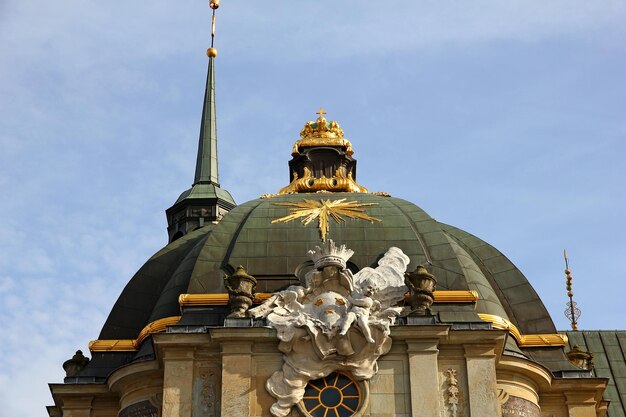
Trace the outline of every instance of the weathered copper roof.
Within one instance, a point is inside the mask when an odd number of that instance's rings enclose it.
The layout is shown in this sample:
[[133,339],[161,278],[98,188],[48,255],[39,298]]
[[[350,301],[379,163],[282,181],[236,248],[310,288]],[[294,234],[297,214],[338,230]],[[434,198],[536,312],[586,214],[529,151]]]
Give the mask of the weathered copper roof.
[[241,265],[259,280],[258,292],[271,292],[298,281],[294,273],[309,262],[306,252],[321,241],[316,219],[306,226],[299,221],[271,223],[290,213],[290,207],[279,204],[301,202],[305,199],[319,201],[344,199],[362,204],[372,204],[361,208],[370,216],[382,220],[373,222],[347,218],[341,223],[331,222],[328,237],[353,249],[356,253],[350,260],[354,269],[373,265],[390,246],[400,247],[411,259],[409,270],[430,262],[428,269],[437,276],[439,290],[475,290],[480,294],[476,312],[495,315],[511,321],[524,333],[556,333],[555,328],[543,304],[523,274],[498,250],[467,232],[438,222],[413,203],[401,199],[362,193],[334,193],[330,194],[294,194],[250,201],[235,208],[217,224],[210,224],[168,245],[152,257],[137,273],[125,288],[113,309],[100,335],[99,339],[116,339],[135,338],[144,326],[157,319],[180,314],[178,296],[182,293],[224,293],[223,274],[232,272],[236,266]]
[[569,341],[569,350],[576,345],[583,349],[593,354],[593,360],[594,364],[593,375],[597,377],[608,378],[609,382],[604,395],[604,399],[610,401],[606,417],[626,417],[626,331],[617,331],[606,330],[602,331],[566,331]]

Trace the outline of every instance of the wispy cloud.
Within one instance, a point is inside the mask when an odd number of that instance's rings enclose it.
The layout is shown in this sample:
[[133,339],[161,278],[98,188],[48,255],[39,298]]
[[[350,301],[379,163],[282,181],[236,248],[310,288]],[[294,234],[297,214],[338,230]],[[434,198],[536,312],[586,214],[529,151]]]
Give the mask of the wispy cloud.
[[[263,2],[224,2],[218,16],[218,104],[221,182],[240,203],[287,185],[289,150],[304,123],[321,104],[342,124],[357,151],[360,184],[417,202],[442,221],[461,226],[493,243],[522,268],[547,304],[560,328],[566,326],[562,313],[562,245],[571,251],[580,296],[588,326],[619,325],[620,302],[617,291],[609,294],[600,307],[593,296],[599,273],[608,286],[626,273],[622,262],[625,198],[621,181],[626,173],[623,163],[626,129],[621,113],[626,106],[624,46],[626,4],[622,1],[401,1],[383,5],[353,0],[329,3],[276,0],[269,5]],[[164,211],[192,181],[210,24],[206,3],[186,4],[157,0],[150,3],[81,1],[52,2],[11,0],[0,3],[0,211],[0,306],[6,340],[0,346],[0,399],[7,414],[19,417],[40,415],[51,401],[46,382],[62,380],[61,364],[98,333],[117,296],[138,267],[166,242]]]

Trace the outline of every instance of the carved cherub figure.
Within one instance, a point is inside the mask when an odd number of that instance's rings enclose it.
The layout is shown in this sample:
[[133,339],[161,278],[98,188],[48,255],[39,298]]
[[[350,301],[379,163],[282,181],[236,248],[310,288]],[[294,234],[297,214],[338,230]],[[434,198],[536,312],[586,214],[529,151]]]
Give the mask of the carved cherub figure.
[[345,318],[340,331],[339,335],[346,335],[350,328],[352,323],[356,321],[358,327],[365,337],[368,343],[375,343],[375,340],[373,339],[369,325],[370,313],[380,308],[380,303],[371,297],[373,294],[373,289],[369,286],[361,291],[354,291],[347,297],[352,306]]
[[[364,267],[352,276],[347,264],[354,252],[343,245],[337,245],[330,239],[308,252],[315,267],[302,278],[304,286],[293,286],[275,294],[259,307],[248,311],[251,317],[265,317],[267,324],[276,330],[284,360],[282,368],[271,375],[266,384],[267,391],[276,399],[270,411],[273,416],[282,417],[289,415],[293,406],[302,400],[309,381],[328,374],[329,370],[346,370],[367,380],[376,373],[378,357],[388,352],[391,344],[390,327],[402,309],[399,305],[403,300],[408,289],[404,283],[404,274],[410,260],[399,248],[391,247],[379,261],[376,268]],[[353,346],[348,333],[353,324],[364,336],[368,343],[363,343]]]

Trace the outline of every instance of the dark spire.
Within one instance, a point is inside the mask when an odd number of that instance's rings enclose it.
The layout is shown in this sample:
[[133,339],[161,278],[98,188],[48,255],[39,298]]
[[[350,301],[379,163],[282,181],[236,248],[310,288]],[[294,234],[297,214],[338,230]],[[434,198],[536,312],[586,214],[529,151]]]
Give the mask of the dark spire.
[[215,102],[215,86],[214,63],[215,57],[209,54],[209,59],[207,77],[202,116],[198,149],[194,184],[213,184],[219,187],[217,149],[216,109]]
[[236,205],[230,193],[219,186],[217,151],[217,142],[214,68],[217,51],[213,46],[215,33],[215,12],[219,5],[219,0],[211,0],[210,6],[213,11],[212,21],[211,46],[207,51],[209,59],[206,86],[203,107],[196,167],[194,182],[191,188],[183,192],[171,208],[166,210],[169,240],[171,242],[187,234],[212,222],[217,222]]

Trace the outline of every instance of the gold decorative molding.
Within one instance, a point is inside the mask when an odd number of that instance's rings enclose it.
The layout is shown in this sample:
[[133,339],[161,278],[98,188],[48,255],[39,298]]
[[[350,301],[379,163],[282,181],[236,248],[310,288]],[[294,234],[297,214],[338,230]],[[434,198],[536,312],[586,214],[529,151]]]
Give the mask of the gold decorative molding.
[[278,194],[291,194],[300,193],[323,192],[345,192],[368,193],[367,189],[357,184],[352,175],[351,171],[345,174],[345,168],[338,168],[334,176],[329,178],[324,176],[320,178],[315,178],[308,167],[303,167],[304,173],[302,178],[299,178],[297,173],[293,171],[293,179],[291,183],[279,190]]
[[[178,297],[181,308],[186,307],[217,306],[224,306],[228,304],[228,293],[220,293],[218,294],[182,294]],[[478,294],[474,291],[441,290],[434,292],[435,303],[475,303],[478,299]],[[272,293],[256,293],[254,303],[259,304],[263,302],[273,295]]]
[[522,334],[516,326],[508,320],[496,315],[478,313],[478,316],[483,320],[491,323],[493,327],[498,329],[507,330],[516,341],[520,347],[536,347],[559,346],[563,346],[567,345],[568,339],[566,335],[562,334]]
[[[219,293],[217,294],[180,294],[179,299],[179,306],[184,307],[213,306],[217,305],[219,306],[228,304],[229,295],[226,293]],[[257,296],[260,294],[256,294]]]
[[442,290],[433,292],[434,298],[434,303],[476,303],[478,300],[478,293],[473,290]]
[[[220,293],[216,294],[181,294],[179,297],[179,305],[182,307],[220,306],[228,305],[228,301],[229,297],[228,293]],[[272,293],[255,293],[255,298],[253,302],[255,304],[259,304],[263,302],[273,295]]]
[[299,218],[303,218],[302,222],[305,226],[315,219],[319,219],[318,225],[322,241],[326,241],[326,237],[330,229],[330,220],[331,218],[337,223],[345,222],[344,216],[354,219],[359,219],[368,221],[372,223],[381,221],[381,219],[370,217],[361,207],[376,205],[378,203],[358,203],[355,201],[346,202],[345,198],[332,201],[330,200],[309,200],[305,199],[303,202],[287,203],[272,203],[275,205],[293,207],[290,214],[281,218],[273,220],[272,224],[279,222],[286,223]]
[[[93,340],[89,344],[89,351],[94,352],[112,352],[137,351],[142,343],[150,334],[162,332],[169,326],[174,325],[180,321],[181,316],[173,316],[154,321],[143,328],[136,339]],[[568,339],[565,334],[522,334],[514,324],[500,316],[478,313],[479,317],[483,320],[489,322],[497,329],[507,330],[516,341],[520,347],[566,346]],[[228,294],[223,292],[218,294],[180,294],[179,303],[181,307],[220,306],[228,305]],[[475,303],[478,299],[478,294],[474,291],[441,290],[434,292],[434,303]],[[273,295],[272,293],[256,293],[254,303],[259,305]]]
[[89,350],[92,352],[127,351],[137,351],[137,348],[135,344],[135,340],[125,340],[94,340],[89,343]]
[[[150,334],[162,332],[169,326],[178,323],[181,317],[182,316],[173,316],[169,317],[163,318],[150,323],[143,328],[136,339],[102,340],[94,340],[89,343],[89,349],[91,352],[130,351],[134,351],[138,350],[141,344]],[[229,294],[225,294],[227,300]]]

